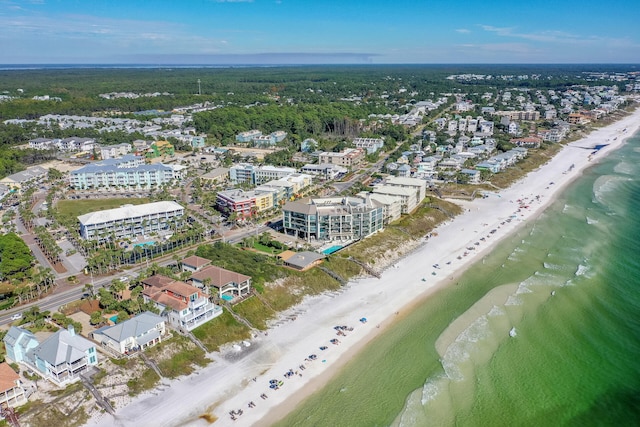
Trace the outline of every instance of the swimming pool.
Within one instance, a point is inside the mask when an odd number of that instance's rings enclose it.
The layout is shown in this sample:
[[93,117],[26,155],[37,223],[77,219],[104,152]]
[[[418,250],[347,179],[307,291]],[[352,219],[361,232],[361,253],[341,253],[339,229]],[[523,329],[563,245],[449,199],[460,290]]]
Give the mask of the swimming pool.
[[118,317],[119,316],[115,315],[111,317],[108,319],[114,323],[114,324],[117,323]]
[[149,241],[147,242],[137,243],[132,246],[136,246],[141,247],[148,246],[153,246],[155,243],[155,241]]
[[234,297],[230,295],[224,294],[223,294],[221,298],[226,301],[230,301],[233,300]]
[[338,245],[334,245],[322,251],[323,254],[328,255],[333,253],[341,249],[342,249],[343,246]]

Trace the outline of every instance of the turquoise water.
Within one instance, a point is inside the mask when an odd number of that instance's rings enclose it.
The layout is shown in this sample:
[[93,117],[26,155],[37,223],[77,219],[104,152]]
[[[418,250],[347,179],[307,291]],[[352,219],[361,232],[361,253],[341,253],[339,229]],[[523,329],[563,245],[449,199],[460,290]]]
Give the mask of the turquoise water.
[[119,316],[115,315],[109,318],[113,323],[117,323],[118,317]]
[[141,247],[149,246],[153,246],[155,243],[155,241],[149,241],[147,242],[137,243],[132,246],[136,246]]
[[[394,325],[342,370],[330,383],[279,424],[289,426],[457,426],[637,425],[640,418],[640,220],[640,140],[637,136],[571,185],[542,216],[499,245],[486,259],[465,273],[457,286],[440,291]],[[454,338],[441,356],[435,349],[436,339],[461,315],[467,324]],[[466,311],[488,293],[504,292],[504,298],[491,299],[481,314],[463,316]],[[515,337],[508,333],[515,327]]]
[[230,301],[233,300],[233,296],[225,294],[223,294],[221,298],[226,301]]
[[341,247],[343,246],[336,245],[334,246],[332,246],[322,251],[323,254],[328,255],[329,255],[343,248]]

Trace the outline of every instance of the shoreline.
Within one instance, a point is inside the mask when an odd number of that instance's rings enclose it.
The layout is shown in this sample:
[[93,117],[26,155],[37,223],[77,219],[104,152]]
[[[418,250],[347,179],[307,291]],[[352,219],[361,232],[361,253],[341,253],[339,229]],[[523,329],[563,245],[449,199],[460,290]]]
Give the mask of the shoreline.
[[[544,165],[500,192],[490,193],[488,198],[467,202],[455,201],[467,211],[436,227],[437,234],[385,270],[380,279],[366,278],[353,281],[336,293],[306,298],[300,305],[280,314],[283,320],[291,310],[297,314],[297,319],[269,329],[268,333],[254,338],[251,348],[241,350],[240,354],[230,350],[209,355],[215,362],[193,375],[172,381],[161,391],[156,390],[137,397],[130,405],[118,409],[116,417],[104,416],[90,420],[90,425],[131,425],[141,422],[166,426],[182,425],[205,426],[211,424],[200,417],[204,414],[217,416],[216,425],[270,425],[282,419],[309,396],[332,380],[349,361],[392,324],[419,305],[438,290],[451,285],[457,277],[488,253],[501,241],[542,214],[564,189],[588,168],[619,147],[640,128],[640,108],[633,113],[606,127],[595,130],[585,137],[566,146]],[[354,328],[343,336],[336,336],[335,325],[346,325]],[[279,390],[270,390],[267,382],[272,378],[285,381]],[[592,156],[595,144],[606,142],[610,143]],[[281,376],[290,369],[299,372],[292,379]],[[228,414],[239,409],[244,413],[233,421]],[[341,341],[337,346],[328,342],[333,337]],[[305,361],[311,353],[319,357],[313,361]],[[367,317],[366,324],[359,321],[360,317]],[[255,402],[254,407],[248,409],[248,402]],[[259,398],[262,393],[269,395],[266,399]],[[320,350],[318,346],[328,346],[327,350]],[[436,263],[440,268],[431,268]]]

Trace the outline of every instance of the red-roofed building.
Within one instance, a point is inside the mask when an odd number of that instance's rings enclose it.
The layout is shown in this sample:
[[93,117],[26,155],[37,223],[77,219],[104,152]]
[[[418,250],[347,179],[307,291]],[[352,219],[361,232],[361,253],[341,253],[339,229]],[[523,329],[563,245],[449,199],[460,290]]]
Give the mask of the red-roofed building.
[[251,277],[215,266],[210,265],[194,273],[190,278],[193,285],[208,292],[208,288],[215,288],[219,298],[227,300],[231,300],[237,297],[243,297],[248,295],[251,291]]
[[15,407],[23,405],[27,402],[25,391],[22,387],[19,375],[5,362],[0,363],[0,405],[6,404],[10,407]]
[[222,308],[210,302],[205,294],[195,287],[180,281],[174,280],[165,276],[155,275],[142,281],[143,287],[143,297],[146,302],[153,301],[162,314],[168,318],[168,323],[177,329],[190,331],[223,313]]

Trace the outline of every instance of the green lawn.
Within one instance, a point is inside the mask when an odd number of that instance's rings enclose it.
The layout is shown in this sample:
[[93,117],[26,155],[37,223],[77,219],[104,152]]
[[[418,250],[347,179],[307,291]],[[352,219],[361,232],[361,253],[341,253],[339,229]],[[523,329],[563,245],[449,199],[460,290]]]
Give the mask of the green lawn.
[[205,347],[210,351],[215,351],[219,350],[220,346],[227,343],[244,340],[250,338],[250,331],[248,327],[238,322],[225,310],[223,313],[214,319],[196,328],[192,331],[193,335],[200,340]]
[[74,220],[77,216],[96,211],[117,208],[123,205],[128,204],[136,205],[140,204],[149,203],[149,198],[112,198],[110,199],[96,199],[74,200],[61,200],[57,202],[56,207],[57,210],[61,216]]

